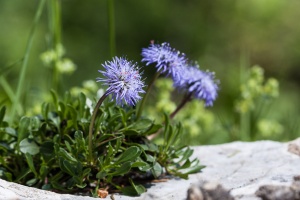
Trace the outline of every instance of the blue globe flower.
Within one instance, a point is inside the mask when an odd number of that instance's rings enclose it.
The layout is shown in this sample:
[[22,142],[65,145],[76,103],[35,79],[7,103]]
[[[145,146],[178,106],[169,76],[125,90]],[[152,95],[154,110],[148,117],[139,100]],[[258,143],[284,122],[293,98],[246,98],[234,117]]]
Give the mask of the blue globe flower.
[[179,77],[175,79],[173,79],[174,83],[174,87],[186,91],[194,96],[194,98],[200,99],[205,101],[205,105],[208,106],[212,106],[217,97],[219,88],[218,87],[218,81],[214,80],[215,77],[213,72],[205,72],[200,70],[198,65],[194,65],[196,66],[188,66],[184,68],[183,67]]
[[156,64],[157,71],[161,73],[165,73],[172,77],[178,77],[182,67],[186,65],[186,60],[185,55],[174,49],[172,49],[168,43],[156,44],[152,44],[147,48],[143,48],[141,54],[143,58],[142,57],[142,62],[146,62],[146,65],[155,64]]
[[143,86],[144,88],[144,83],[141,79],[141,76],[139,72],[139,68],[133,63],[125,58],[114,57],[112,61],[105,62],[105,63],[101,65],[105,68],[105,71],[98,70],[106,78],[97,78],[97,82],[104,82],[104,85],[108,85],[106,93],[107,95],[112,94],[113,99],[115,99],[118,105],[123,105],[125,101],[125,103],[133,107],[141,98],[140,93],[144,93]]

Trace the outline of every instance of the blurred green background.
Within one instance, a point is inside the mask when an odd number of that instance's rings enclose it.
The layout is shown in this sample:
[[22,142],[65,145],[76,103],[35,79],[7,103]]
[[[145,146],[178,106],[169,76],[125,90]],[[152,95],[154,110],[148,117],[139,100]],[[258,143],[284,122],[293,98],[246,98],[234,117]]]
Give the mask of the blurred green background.
[[[214,115],[213,120],[206,122],[207,130],[202,128],[203,139],[196,140],[192,137],[202,138],[198,135],[192,136],[187,143],[218,143],[241,139],[249,140],[260,139],[272,139],[284,141],[299,137],[299,103],[300,69],[300,26],[298,26],[300,1],[296,0],[283,1],[279,0],[250,0],[246,1],[234,0],[217,0],[213,1],[203,0],[157,0],[145,1],[123,0],[114,0],[114,21],[116,48],[116,55],[121,56],[125,55],[130,59],[136,61],[142,66],[140,53],[142,48],[149,45],[150,40],[160,43],[169,42],[171,46],[185,53],[190,60],[198,61],[201,68],[216,72],[216,76],[220,81],[220,89],[219,96],[213,107],[207,110],[199,109],[198,116],[204,111]],[[60,6],[60,12],[61,42],[65,50],[64,56],[72,60],[78,68],[72,74],[63,76],[59,90],[65,91],[75,86],[81,86],[83,81],[93,79],[99,76],[98,70],[103,62],[111,59],[108,3],[112,0],[65,0],[59,1],[55,0]],[[11,105],[11,101],[2,81],[10,84],[12,91],[16,90],[22,62],[16,62],[24,57],[26,46],[39,0],[0,0],[0,67],[6,70],[1,70],[0,99],[1,105]],[[268,113],[263,117],[277,122],[271,125],[271,129],[280,125],[280,130],[273,134],[249,138],[230,136],[233,129],[236,136],[241,130],[241,115],[235,111],[235,104],[240,96],[240,87],[243,82],[243,73],[254,65],[259,65],[264,69],[266,78],[273,77],[280,82],[280,96],[273,101]],[[41,18],[36,28],[30,53],[24,88],[20,100],[27,110],[35,104],[42,102],[41,93],[48,91],[52,88],[51,70],[44,65],[40,57],[43,52],[48,51],[53,47],[53,28],[51,24],[51,4],[52,0],[48,0],[42,12]],[[148,82],[154,71],[152,67],[144,67],[144,74]],[[195,108],[191,108],[190,112],[195,112]],[[200,125],[196,122],[192,126]],[[211,129],[215,126],[220,128]]]

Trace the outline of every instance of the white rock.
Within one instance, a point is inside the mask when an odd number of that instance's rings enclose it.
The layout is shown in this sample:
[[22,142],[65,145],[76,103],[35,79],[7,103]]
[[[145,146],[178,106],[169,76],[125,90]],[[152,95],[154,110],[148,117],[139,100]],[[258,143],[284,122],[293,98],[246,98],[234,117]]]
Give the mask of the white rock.
[[[245,142],[236,142],[219,145],[213,145],[194,147],[194,152],[193,156],[199,158],[202,165],[206,166],[201,173],[190,175],[188,180],[184,180],[176,178],[164,182],[156,183],[150,183],[151,187],[147,188],[147,192],[139,197],[130,197],[114,194],[114,199],[119,200],[146,200],[150,199],[173,200],[182,200],[186,199],[188,189],[191,185],[196,184],[200,181],[212,181],[220,183],[223,187],[229,190],[235,199],[250,200],[255,200],[260,199],[255,196],[255,191],[262,185],[270,184],[283,185],[291,185],[294,176],[300,175],[300,157],[296,151],[288,151],[292,144],[297,150],[297,145],[300,145],[300,139],[288,143],[284,143],[269,141]],[[33,200],[37,199],[70,200],[91,200],[96,198],[78,196],[63,194],[58,194],[51,192],[28,187],[2,180],[0,180],[0,199],[10,199],[14,200],[21,199],[28,199]],[[112,199],[109,195],[106,199]]]

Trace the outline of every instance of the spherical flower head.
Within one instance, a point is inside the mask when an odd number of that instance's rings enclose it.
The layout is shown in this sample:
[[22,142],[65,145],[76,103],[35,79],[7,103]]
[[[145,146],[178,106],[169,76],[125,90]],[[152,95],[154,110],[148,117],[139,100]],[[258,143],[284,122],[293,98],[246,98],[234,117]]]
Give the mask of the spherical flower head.
[[189,66],[185,68],[183,68],[182,72],[179,78],[175,79],[173,79],[174,81],[174,87],[175,87],[179,89],[187,91],[190,95],[191,93],[195,98],[204,100],[206,106],[212,106],[217,97],[219,88],[218,87],[218,81],[213,80],[215,79],[214,73],[210,72],[205,72],[200,70],[197,65],[195,66]]
[[176,50],[171,48],[169,44],[170,43],[154,44],[152,42],[148,48],[143,48],[142,51],[142,62],[146,62],[146,65],[155,64],[156,64],[157,71],[161,73],[165,73],[170,76],[174,77],[178,76],[182,67],[186,64],[186,60],[185,55]]
[[108,61],[101,65],[105,68],[105,71],[98,70],[106,78],[97,78],[97,82],[104,82],[104,85],[108,85],[107,89],[106,94],[112,94],[113,99],[115,99],[118,105],[123,105],[125,101],[125,103],[133,107],[141,98],[139,93],[144,93],[143,89],[144,85],[143,81],[141,80],[141,76],[139,72],[139,68],[133,63],[125,58],[114,57],[112,61]]
[[215,76],[213,72],[203,72],[203,76],[201,80],[201,86],[194,90],[196,91],[195,94],[196,98],[205,100],[205,105],[208,106],[212,106],[214,101],[216,100],[218,94],[217,92],[219,88],[218,87],[218,81],[216,81],[214,80]]

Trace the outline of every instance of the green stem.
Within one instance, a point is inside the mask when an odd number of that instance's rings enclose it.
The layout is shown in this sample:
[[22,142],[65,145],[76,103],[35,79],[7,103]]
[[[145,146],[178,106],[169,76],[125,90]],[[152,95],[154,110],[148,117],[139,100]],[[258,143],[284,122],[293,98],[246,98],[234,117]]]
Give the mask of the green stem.
[[52,77],[52,88],[57,91],[59,88],[60,77],[58,69],[58,65],[60,58],[61,55],[58,55],[58,49],[60,44],[61,46],[61,9],[60,0],[52,0],[51,3],[51,20],[52,28],[51,26],[53,41],[52,48],[54,49],[57,55],[57,57],[54,62]]
[[160,73],[158,72],[157,71],[153,78],[151,82],[150,82],[148,86],[145,94],[138,108],[137,113],[137,119],[139,119],[141,117],[142,111],[146,101],[153,86],[157,78],[159,77]]
[[[14,91],[13,90],[9,84],[3,76],[0,76],[0,84],[3,88],[10,100],[11,100],[12,102],[15,97]],[[21,111],[22,113],[23,111],[23,109],[21,105],[19,104],[18,103],[18,107],[17,109]]]
[[60,0],[52,0],[52,14],[53,32],[54,46],[61,44],[61,9]]
[[185,96],[181,102],[177,107],[170,115],[170,119],[173,119],[176,114],[182,109],[187,102],[191,101],[192,97],[192,93],[189,93],[186,95]]
[[98,101],[93,111],[89,128],[88,144],[89,154],[90,161],[92,164],[93,158],[93,153],[92,142],[92,138],[94,126],[95,121],[99,108],[103,102],[104,100],[108,95],[107,91]]
[[19,77],[19,81],[17,87],[16,93],[12,106],[10,122],[12,123],[14,120],[21,95],[22,90],[23,92],[23,87],[25,84],[25,76],[27,71],[28,65],[28,61],[29,57],[33,42],[33,38],[35,31],[36,28],[42,12],[44,5],[46,1],[44,0],[40,0],[39,3],[37,11],[34,18],[34,22],[32,27],[30,31],[29,38],[26,47],[24,58],[22,65],[21,70]]
[[114,10],[114,0],[108,0],[108,16],[109,32],[109,36],[110,52],[111,57],[114,57],[116,54],[116,46],[115,31],[115,27]]
[[[240,112],[240,131],[241,137],[240,139],[244,141],[249,141],[250,139],[250,118],[251,112],[249,111],[245,113]],[[249,65],[249,54],[244,48],[243,53],[240,57],[240,85],[245,83],[246,77],[246,72],[247,68]]]

